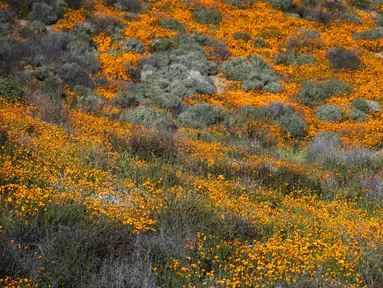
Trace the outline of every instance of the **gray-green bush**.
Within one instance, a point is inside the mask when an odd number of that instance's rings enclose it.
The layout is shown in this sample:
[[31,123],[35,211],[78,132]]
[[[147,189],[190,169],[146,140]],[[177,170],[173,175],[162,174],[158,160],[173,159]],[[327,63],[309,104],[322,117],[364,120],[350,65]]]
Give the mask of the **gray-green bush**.
[[238,8],[246,8],[250,6],[252,4],[256,2],[256,0],[226,0],[226,3],[236,6]]
[[225,76],[227,78],[231,80],[243,80],[247,79],[249,74],[251,71],[251,66],[248,62],[246,58],[233,58],[231,59],[226,61],[222,64],[221,69]]
[[28,19],[31,20],[35,21],[39,21],[47,25],[50,25],[55,23],[58,19],[58,13],[55,9],[48,5],[44,3],[34,3],[32,7],[31,11],[28,16]]
[[209,104],[203,103],[198,103],[189,107],[182,113],[179,116],[180,121],[184,124],[190,125],[195,128],[205,128],[215,124],[223,120],[223,112],[221,108],[213,106]]
[[269,44],[266,43],[264,39],[260,38],[257,38],[253,40],[253,45],[258,48],[268,48],[270,47]]
[[145,104],[151,103],[159,106],[163,108],[170,108],[174,111],[180,108],[181,100],[188,95],[199,94],[211,94],[216,92],[216,88],[211,80],[208,76],[217,74],[218,71],[217,64],[207,58],[202,47],[193,37],[182,34],[173,39],[174,43],[179,43],[178,45],[164,51],[160,51],[153,53],[151,57],[141,62],[140,75],[140,80],[146,83],[142,85],[136,85],[135,87],[140,88],[136,92],[138,98],[148,100]]
[[171,116],[171,114],[156,109],[142,106],[135,108],[129,110],[129,111],[125,112],[120,115],[120,120],[128,122],[132,124],[138,124],[153,128],[161,128],[175,126],[175,122]]
[[294,8],[295,6],[295,4],[293,0],[270,0],[267,2],[270,2],[273,7],[273,8],[278,9],[284,11],[288,11]]
[[303,30],[298,30],[296,34],[288,40],[287,48],[290,49],[297,49],[303,47],[319,48],[323,45],[322,44],[320,40],[320,32],[316,30],[308,29],[301,29]]
[[90,89],[86,87],[80,86],[75,86],[74,88],[75,96],[71,104],[75,108],[84,110],[86,112],[94,112],[99,110],[105,103],[106,102],[104,98],[98,95],[93,91]]
[[117,96],[113,98],[112,103],[118,106],[123,109],[124,109],[140,105],[143,101],[138,96],[138,94],[137,94],[132,91],[126,90],[128,91],[120,91],[117,95]]
[[318,107],[315,113],[315,117],[316,117],[321,120],[327,122],[338,122],[344,120],[344,116],[345,116],[344,112],[338,106],[334,105],[325,105]]
[[186,29],[184,25],[177,20],[172,18],[164,18],[159,21],[159,25],[164,28],[178,32],[186,32]]
[[303,82],[301,90],[294,96],[297,99],[303,104],[311,107],[316,105],[325,103],[328,99],[340,93],[350,93],[352,90],[346,83],[336,79],[330,79],[324,82],[316,82],[312,80],[307,81]]
[[265,107],[270,114],[272,118],[276,119],[283,116],[284,116],[295,113],[294,112],[294,110],[290,107],[281,102],[272,102]]
[[365,112],[362,111],[358,109],[352,109],[349,111],[349,115],[352,121],[355,122],[364,122],[368,121],[368,117]]
[[236,32],[234,33],[233,34],[233,38],[236,40],[241,40],[246,41],[246,42],[251,40],[251,37],[248,33],[244,32]]
[[293,114],[287,114],[283,115],[277,120],[285,132],[289,133],[291,136],[295,138],[304,136],[306,133],[305,129],[309,126],[308,125],[306,121],[296,113],[291,113]]
[[356,50],[354,49],[347,50],[342,48],[335,48],[333,49],[329,49],[327,52],[327,58],[329,59],[329,63],[332,69],[337,70],[343,69],[348,70],[354,70],[359,68],[360,66],[360,61],[358,58]]
[[61,99],[65,97],[65,94],[64,83],[60,78],[53,76],[51,76],[44,79],[41,88],[41,93],[44,95],[48,96],[52,99]]
[[156,38],[158,39],[154,39],[150,44],[150,48],[152,52],[160,52],[169,50],[173,45],[173,44],[169,39],[165,38]]
[[272,117],[272,116],[269,110],[265,107],[254,107],[251,105],[246,105],[237,110],[237,115],[239,123],[243,123],[247,121],[254,121],[265,120]]
[[34,20],[27,24],[26,29],[32,34],[38,34],[45,33],[47,32],[47,28],[46,28],[45,24],[40,21]]
[[212,8],[200,7],[202,8],[197,9],[192,12],[194,19],[198,22],[202,24],[218,24],[221,22],[222,18],[221,14],[220,14],[219,10]]
[[135,38],[129,38],[131,39],[127,39],[124,41],[123,50],[126,51],[137,52],[135,53],[143,54],[145,51],[145,49],[143,45],[139,39]]
[[260,57],[254,54],[250,59],[244,58],[233,58],[229,60],[224,62],[221,66],[221,71],[224,73],[225,77],[231,80],[244,80],[243,85],[244,89],[247,91],[254,89],[256,90],[261,89],[268,92],[274,93],[278,93],[283,89],[282,85],[276,82],[277,78],[275,74],[271,69],[269,65]]
[[22,100],[24,97],[25,92],[24,91],[15,80],[13,77],[9,76],[10,77],[0,77],[0,96],[7,100],[12,102],[16,102]]
[[363,32],[354,32],[353,37],[354,39],[359,40],[375,40],[383,38],[383,28],[378,28],[370,30]]
[[374,102],[376,101],[367,100],[363,98],[357,98],[352,101],[353,108],[354,107],[357,109],[366,113],[375,112],[381,112],[381,108],[379,104],[380,103]]
[[112,6],[113,6],[120,10],[137,13],[141,10],[141,4],[139,0],[106,0],[106,4]]
[[275,62],[273,63],[286,65],[301,66],[307,64],[311,64],[315,62],[315,58],[312,56],[308,54],[301,54],[301,55],[294,53],[289,52],[287,53],[280,53],[276,55],[275,56],[273,60]]

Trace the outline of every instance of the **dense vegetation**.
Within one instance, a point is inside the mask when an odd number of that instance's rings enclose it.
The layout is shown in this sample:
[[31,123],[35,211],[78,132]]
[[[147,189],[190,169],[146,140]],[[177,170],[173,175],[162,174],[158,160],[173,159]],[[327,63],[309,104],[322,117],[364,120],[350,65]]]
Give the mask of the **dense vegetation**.
[[383,287],[383,85],[383,27],[383,6],[380,0],[94,0],[0,0],[0,287]]

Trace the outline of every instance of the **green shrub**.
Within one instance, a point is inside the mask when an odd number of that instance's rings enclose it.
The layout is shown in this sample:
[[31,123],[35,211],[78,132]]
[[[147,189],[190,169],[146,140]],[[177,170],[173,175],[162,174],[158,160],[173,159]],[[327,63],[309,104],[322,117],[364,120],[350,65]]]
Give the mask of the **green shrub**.
[[271,113],[264,107],[254,107],[251,105],[247,105],[242,107],[237,111],[239,123],[243,123],[247,121],[254,121],[265,120],[269,118],[271,118]]
[[346,21],[358,24],[360,24],[360,18],[357,16],[353,14],[346,12],[347,13],[342,13],[341,18],[342,19],[346,20]]
[[259,38],[253,40],[253,45],[258,48],[268,48],[270,47],[269,44],[268,44],[263,40],[265,39]]
[[241,40],[246,41],[246,42],[251,40],[251,37],[248,33],[244,32],[236,32],[234,33],[233,34],[233,38],[236,40]]
[[91,67],[82,67],[87,71],[92,71],[96,70],[95,63],[97,63],[97,59],[95,54],[96,52],[96,45],[91,36],[83,32],[81,33],[76,33],[70,34],[67,40],[65,47],[65,53],[63,56],[63,61],[68,62],[75,62],[80,65],[86,65]]
[[342,69],[349,70],[354,70],[359,68],[360,66],[360,61],[357,56],[356,50],[354,49],[346,50],[342,48],[335,48],[333,49],[329,49],[327,52],[327,57],[329,60],[330,65],[332,69],[338,70]]
[[361,98],[357,98],[352,101],[352,105],[357,109],[366,113],[375,112],[381,112],[381,110],[380,106],[377,102]]
[[182,113],[179,116],[180,121],[185,124],[190,125],[195,128],[205,128],[209,126],[213,125],[223,120],[223,113],[221,108],[213,106],[209,104],[202,103],[198,103],[189,107]]
[[[247,91],[254,89],[256,90],[260,89],[264,89],[267,85],[268,87],[268,91],[271,92],[276,93],[280,92],[281,88],[281,85],[275,82],[276,77],[266,71],[266,72],[254,70],[248,75],[247,79],[243,82],[243,86],[246,92]],[[275,84],[275,87],[271,86],[271,84]]]
[[226,43],[223,39],[214,39],[209,37],[205,35],[197,34],[194,35],[195,41],[196,41],[201,45],[211,47],[210,51],[209,52],[211,57],[214,58],[219,58],[217,59],[222,60],[226,59],[229,54]]
[[[8,140],[8,132],[6,130],[2,129],[0,129],[0,148],[3,147],[7,144]],[[1,179],[0,182],[1,184]],[[3,185],[2,183],[1,185]]]
[[253,89],[263,89],[267,92],[276,93],[280,92],[284,88],[280,84],[275,82],[277,78],[273,71],[271,69],[269,65],[260,57],[254,54],[251,58],[252,67],[251,65],[251,72],[247,75],[247,79],[243,82],[243,86],[246,91]]
[[61,65],[57,69],[59,75],[65,82],[72,86],[79,85],[91,87],[93,83],[90,79],[89,74],[96,74],[101,69],[96,52],[96,45],[92,39],[91,36],[85,33],[74,33],[69,35],[65,47],[65,51],[61,59]]
[[90,89],[86,87],[80,86],[75,86],[73,91],[75,92],[75,96],[72,103],[70,104],[75,108],[84,110],[86,112],[94,112],[101,109],[102,107],[105,103],[106,102],[104,98],[98,95],[93,91]]
[[363,32],[356,32],[353,34],[353,38],[357,40],[375,40],[383,38],[383,28],[379,28],[371,30],[370,30]]
[[361,9],[365,9],[369,7],[371,3],[373,3],[376,1],[371,1],[371,2],[368,0],[350,0],[350,4],[353,6],[355,6]]
[[273,63],[286,65],[301,66],[307,64],[311,64],[315,62],[315,60],[312,55],[307,54],[303,54],[301,55],[294,53],[288,52],[290,53],[280,53],[276,55],[275,56],[273,60],[275,62]]
[[186,32],[186,29],[184,25],[177,20],[172,18],[164,18],[159,21],[159,25],[164,28],[174,31],[179,32]]
[[22,100],[24,97],[24,91],[17,83],[14,78],[9,76],[9,77],[4,78],[0,77],[0,96],[7,100],[12,102],[16,102]]
[[319,0],[304,0],[302,1],[301,1],[304,6],[312,6],[310,7],[315,6],[319,3]]
[[222,64],[221,69],[225,76],[227,78],[231,80],[243,80],[247,79],[251,71],[251,67],[246,58],[233,58],[231,59],[226,61]]
[[314,63],[315,62],[315,58],[311,55],[307,54],[298,55],[294,53],[290,53],[288,56],[288,64],[295,66],[300,66]]
[[13,13],[12,9],[6,8],[2,8],[0,11],[0,23],[4,24],[6,23],[10,23],[14,24],[14,18],[13,20],[14,12]]
[[26,29],[28,29],[28,31],[34,34],[39,34],[44,33],[48,30],[47,29],[44,23],[34,20],[36,21],[31,21],[31,22],[27,24]]
[[306,174],[284,166],[274,169],[266,165],[262,165],[257,171],[257,176],[261,181],[262,185],[276,189],[288,194],[295,191],[303,189],[317,195],[321,195],[323,192],[319,180],[314,178],[314,179]]
[[[372,241],[376,243],[372,245],[363,244],[360,255],[356,264],[356,271],[360,276],[366,286],[375,286],[375,283],[379,283],[378,286],[383,283],[383,275],[382,271],[383,263],[383,257],[379,256],[383,254],[383,245],[377,241]],[[381,187],[379,192],[378,190],[376,199],[373,199],[373,202],[378,202],[379,199],[380,201],[382,196]],[[372,194],[371,192],[367,194]]]
[[351,93],[352,91],[350,87],[345,82],[335,79],[330,79],[324,82],[323,82],[321,86],[326,93],[327,94],[331,96],[336,95],[340,93]]
[[138,38],[130,38],[130,39],[126,39],[124,42],[123,49],[125,51],[135,52],[141,54],[145,53],[145,49],[143,45]]
[[350,117],[353,122],[364,122],[368,121],[368,117],[365,112],[362,111],[358,109],[351,109],[349,113]]
[[77,10],[81,8],[83,6],[84,2],[84,0],[65,0],[65,3],[67,3],[68,7],[69,8]]
[[[33,278],[34,284],[43,287],[56,287],[60,286],[79,287],[106,287],[111,285],[115,287],[153,287],[155,280],[154,273],[147,257],[140,247],[136,246],[137,242],[129,227],[100,217],[90,217],[86,207],[76,204],[59,205],[55,204],[49,204],[44,211],[38,212],[36,216],[29,218],[27,222],[16,219],[11,224],[4,215],[0,219],[0,223],[8,228],[0,234],[0,253],[2,260],[0,264],[0,275],[8,275],[15,278],[23,278],[28,275]],[[20,243],[29,249],[18,249],[16,245],[10,245],[11,242]],[[43,258],[39,261],[35,252],[40,254]]]
[[303,104],[309,106],[314,106],[320,103],[324,103],[327,99],[329,96],[319,84],[311,80],[307,81],[305,81],[302,86],[302,89],[294,96]]
[[281,92],[283,90],[283,86],[279,83],[275,82],[271,82],[267,84],[263,87],[263,91],[275,94]]
[[9,64],[5,61],[0,60],[0,78],[4,78],[8,76],[9,75],[11,70]]
[[199,72],[196,72],[192,71],[188,73],[190,75],[188,79],[188,80],[193,82],[192,86],[195,90],[197,93],[210,95],[216,92],[216,88],[208,77],[204,76]]
[[212,51],[210,51],[210,56],[211,56],[218,59],[219,60],[226,60],[230,54],[230,52],[228,51],[226,42],[222,39],[218,39],[213,42],[213,43],[209,45],[212,49]]
[[221,67],[221,70],[228,79],[233,80],[244,80],[243,85],[244,89],[247,91],[254,89],[262,89],[266,88],[266,91],[273,93],[277,93],[281,91],[283,87],[279,84],[275,82],[277,78],[273,72],[268,64],[260,57],[256,55],[253,55],[250,60],[250,64],[246,58],[233,58],[229,60],[224,62]]
[[203,49],[193,37],[182,34],[174,38],[174,42],[180,44],[166,51],[156,52],[149,58],[144,60],[140,63],[140,80],[146,82],[138,92],[141,98],[149,99],[151,103],[164,108],[169,108],[176,110],[180,107],[181,101],[186,95],[201,94],[211,94],[216,92],[216,88],[212,82],[208,75],[215,75],[218,71],[217,64],[207,58]]
[[152,52],[157,52],[166,51],[170,49],[173,45],[173,44],[169,39],[163,38],[156,38],[158,39],[154,39],[150,44],[150,49],[151,47]]
[[196,21],[202,24],[218,24],[221,22],[222,18],[220,11],[212,8],[207,8],[203,7],[193,11],[193,16]]
[[65,97],[65,94],[64,83],[60,78],[56,77],[48,77],[46,78],[45,78],[42,84],[41,91],[42,94],[48,96],[52,99],[61,99]]
[[16,31],[15,27],[16,29],[15,25],[14,25],[10,23],[1,23],[0,21],[0,37],[3,37],[8,35]]
[[265,107],[268,111],[270,113],[271,117],[275,119],[279,118],[283,116],[287,116],[287,115],[295,113],[293,109],[290,107],[281,102],[273,102],[271,103]]
[[154,131],[146,132],[145,134],[141,133],[137,133],[130,141],[131,151],[132,154],[138,156],[143,159],[150,161],[153,157],[158,157],[164,160],[169,161],[176,159],[178,151],[174,141],[173,140],[173,134],[166,131],[163,129],[159,131]]
[[110,6],[113,6],[120,10],[136,13],[138,13],[141,9],[140,1],[138,0],[106,0],[106,4]]
[[281,116],[278,120],[279,125],[281,125],[281,126],[285,132],[289,133],[291,136],[295,138],[304,136],[306,133],[305,129],[308,127],[307,122],[301,117],[296,113],[291,113],[293,114],[288,114]]
[[275,64],[282,65],[280,64],[287,65],[288,63],[288,54],[286,53],[279,53],[274,56],[273,61]]
[[165,92],[160,86],[156,85],[148,85],[148,87],[144,94],[149,98],[150,98],[153,103],[162,108],[164,108],[177,109],[181,104],[180,94],[179,96],[174,93]]
[[193,39],[199,44],[203,46],[210,46],[214,45],[215,40],[212,38],[204,34],[194,33],[193,35]]
[[303,83],[302,88],[294,97],[299,100],[302,104],[312,107],[325,102],[327,99],[340,93],[350,93],[351,89],[346,83],[336,79],[330,79],[325,82],[319,83],[312,80],[306,81]]
[[154,109],[143,106],[135,108],[121,114],[120,120],[128,122],[132,124],[140,124],[145,126],[157,128],[160,124],[162,125],[167,122],[168,126],[174,125],[174,121],[170,115],[159,110]]
[[317,143],[323,142],[327,144],[323,146],[329,145],[330,146],[337,146],[341,145],[341,143],[338,135],[334,132],[318,132],[314,137],[313,142],[314,144]]
[[267,70],[271,71],[271,67],[264,61],[264,59],[257,55],[254,55],[250,58],[252,66],[256,68],[257,70],[261,70],[265,72]]
[[285,12],[286,11],[288,11],[294,8],[295,6],[295,4],[293,0],[269,0],[273,8],[278,9]]
[[38,56],[40,55],[36,55],[34,61],[38,67],[37,67],[34,69],[28,69],[23,71],[23,73],[27,78],[31,78],[36,79],[40,81],[42,81],[47,78],[52,77],[54,77],[54,69],[51,68],[46,65],[40,66],[44,60],[42,55],[40,59],[40,57]]
[[138,124],[149,125],[153,123],[160,117],[160,113],[156,110],[150,108],[144,107],[138,107],[122,114],[120,118],[120,119],[128,122],[134,124]]
[[344,113],[338,106],[334,105],[323,105],[325,106],[321,106],[316,110],[315,117],[316,117],[321,120],[327,122],[336,122],[341,121],[343,120],[345,115]]
[[347,10],[347,6],[343,2],[328,0],[326,0],[320,5],[324,8],[330,11],[331,12],[343,12]]
[[120,91],[117,95],[117,96],[113,98],[112,103],[118,106],[123,109],[129,108],[143,104],[141,99],[138,94],[135,93],[131,91]]
[[57,67],[57,73],[63,81],[72,87],[79,85],[88,87],[92,87],[93,84],[90,78],[88,73],[81,68],[78,64],[74,63],[65,63]]
[[56,10],[55,12],[55,9],[48,5],[44,3],[34,3],[32,7],[31,11],[28,15],[28,19],[34,21],[39,21],[47,25],[49,25],[53,24],[58,21],[58,14]]
[[238,8],[246,8],[250,6],[252,4],[256,2],[256,0],[226,0],[226,3],[236,6]]
[[301,33],[303,37],[309,39],[313,39],[320,38],[320,32],[316,30],[312,29],[300,29],[296,31],[300,33]]
[[296,34],[288,40],[287,48],[290,49],[297,49],[302,47],[319,48],[322,46],[322,42],[320,40],[320,32],[316,30],[308,29],[301,29],[303,30],[298,30]]

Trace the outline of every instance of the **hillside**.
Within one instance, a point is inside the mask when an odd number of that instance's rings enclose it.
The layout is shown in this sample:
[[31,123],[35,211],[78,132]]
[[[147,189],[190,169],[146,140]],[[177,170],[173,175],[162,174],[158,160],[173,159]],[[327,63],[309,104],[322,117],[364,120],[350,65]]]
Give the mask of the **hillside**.
[[379,0],[93,0],[0,0],[0,287],[349,287],[383,287],[383,43],[383,3]]

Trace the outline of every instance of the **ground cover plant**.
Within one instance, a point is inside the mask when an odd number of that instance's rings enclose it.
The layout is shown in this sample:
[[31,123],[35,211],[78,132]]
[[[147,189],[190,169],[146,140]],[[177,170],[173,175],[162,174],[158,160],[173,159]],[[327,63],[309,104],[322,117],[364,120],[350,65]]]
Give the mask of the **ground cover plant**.
[[383,83],[380,79],[383,72],[382,4],[368,0],[199,0],[193,1],[157,0],[40,0],[0,0],[0,287],[355,287],[383,287]]

